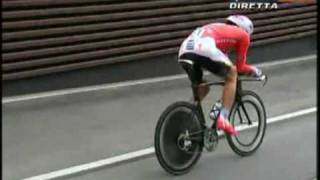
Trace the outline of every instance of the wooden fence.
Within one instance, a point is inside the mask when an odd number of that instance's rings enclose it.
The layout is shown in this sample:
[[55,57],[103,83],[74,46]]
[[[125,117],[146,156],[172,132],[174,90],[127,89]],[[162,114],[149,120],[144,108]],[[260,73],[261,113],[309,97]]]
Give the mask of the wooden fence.
[[147,58],[151,59],[160,55],[177,53],[180,43],[195,27],[215,21],[220,21],[230,14],[239,13],[246,14],[254,20],[255,31],[252,37],[252,46],[282,41],[317,34],[317,7],[315,3],[295,5],[279,4],[278,9],[270,10],[229,10],[229,2],[225,0],[155,0],[151,1],[129,0],[70,0],[66,1],[60,0],[3,0],[2,5],[2,72],[3,80],[13,80],[53,73],[92,67],[108,64],[130,61],[136,61]]

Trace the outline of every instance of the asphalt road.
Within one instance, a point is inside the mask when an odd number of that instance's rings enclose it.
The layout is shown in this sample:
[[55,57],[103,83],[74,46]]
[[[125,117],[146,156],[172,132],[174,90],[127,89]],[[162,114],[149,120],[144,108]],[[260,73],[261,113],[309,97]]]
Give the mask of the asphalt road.
[[[37,175],[122,154],[152,146],[155,124],[162,111],[170,104],[175,101],[188,99],[192,96],[188,80],[180,80],[105,90],[20,102],[4,104],[2,109],[3,115],[2,126],[3,134],[3,179],[14,180]],[[206,179],[210,175],[219,179],[225,175],[226,179],[242,179],[249,176],[247,172],[252,172],[250,177],[257,179],[307,179],[315,176],[316,139],[315,116],[313,115],[271,126],[265,141],[258,153],[251,157],[242,159],[233,154],[224,143],[220,144],[217,152],[205,155],[193,171],[185,177],[191,179],[202,178]],[[264,87],[257,83],[247,83],[243,86],[255,91],[264,99],[268,117],[271,117],[315,106],[316,102],[316,60],[271,67],[262,69],[269,77],[269,83]],[[164,173],[153,157],[152,158],[110,169],[103,169],[79,176],[76,178],[89,179],[177,179],[182,178],[169,176]],[[209,96],[204,102],[205,111],[208,111],[211,105],[221,94],[221,87],[213,87]],[[231,173],[223,173],[222,169],[232,169]],[[284,178],[289,175],[295,178]]]
[[84,175],[66,178],[68,180],[100,180],[104,179],[111,180],[166,180],[170,179],[181,180],[207,179],[220,180],[286,180],[312,180],[316,175],[316,116],[313,114],[283,122],[276,123],[269,126],[265,139],[259,150],[254,154],[248,157],[243,158],[236,155],[229,147],[225,139],[221,140],[217,150],[211,153],[204,153],[197,165],[186,175],[178,176],[174,176],[166,173],[160,166],[155,157],[107,169],[101,169]]

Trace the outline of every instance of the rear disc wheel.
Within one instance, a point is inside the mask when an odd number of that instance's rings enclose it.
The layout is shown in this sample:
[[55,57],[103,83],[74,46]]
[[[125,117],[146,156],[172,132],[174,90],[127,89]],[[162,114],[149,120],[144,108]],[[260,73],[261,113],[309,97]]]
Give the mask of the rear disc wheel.
[[203,146],[203,130],[200,118],[198,115],[197,109],[194,105],[187,102],[178,102],[171,105],[164,111],[160,117],[156,127],[155,134],[155,151],[158,161],[163,168],[168,172],[175,175],[179,175],[187,173],[195,165],[199,158],[200,158]]

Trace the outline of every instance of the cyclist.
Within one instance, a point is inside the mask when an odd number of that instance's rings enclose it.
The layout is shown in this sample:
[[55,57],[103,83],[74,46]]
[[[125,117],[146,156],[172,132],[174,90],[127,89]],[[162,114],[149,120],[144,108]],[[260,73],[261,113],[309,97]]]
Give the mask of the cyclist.
[[[209,93],[209,87],[203,83],[207,82],[203,78],[203,74],[202,69],[206,69],[212,73],[221,77],[224,77],[225,81],[222,96],[222,108],[217,119],[216,125],[218,129],[222,129],[227,133],[233,135],[237,135],[238,133],[236,129],[229,123],[228,119],[229,111],[233,103],[236,89],[237,72],[244,74],[252,75],[257,77],[261,75],[261,70],[253,66],[246,63],[247,52],[250,44],[250,36],[253,31],[253,23],[249,18],[243,15],[232,15],[227,17],[225,23],[211,23],[197,28],[185,39],[180,48],[179,53],[179,62],[184,68],[193,84],[198,85],[198,89],[197,89],[200,100],[201,100]],[[233,49],[236,51],[236,60],[234,66],[226,54]]]

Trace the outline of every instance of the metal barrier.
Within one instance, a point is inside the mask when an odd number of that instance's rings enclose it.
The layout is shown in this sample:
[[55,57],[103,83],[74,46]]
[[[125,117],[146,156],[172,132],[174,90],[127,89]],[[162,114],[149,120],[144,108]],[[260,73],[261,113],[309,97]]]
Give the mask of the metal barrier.
[[[129,0],[120,1],[112,0],[81,0],[58,1],[46,0],[3,0],[2,5],[3,20],[2,25],[2,70],[3,80],[13,80],[53,73],[97,66],[107,64],[116,63],[154,57],[165,54],[177,53],[179,45],[182,41],[195,27],[215,21],[220,21],[228,15],[239,12],[239,10],[229,10],[229,3],[223,0],[174,0],[135,1]],[[302,37],[316,34],[317,24],[317,5],[313,3],[304,5],[285,5],[273,10],[250,10],[240,11],[254,20],[255,30],[252,39],[252,46],[254,46]]]

